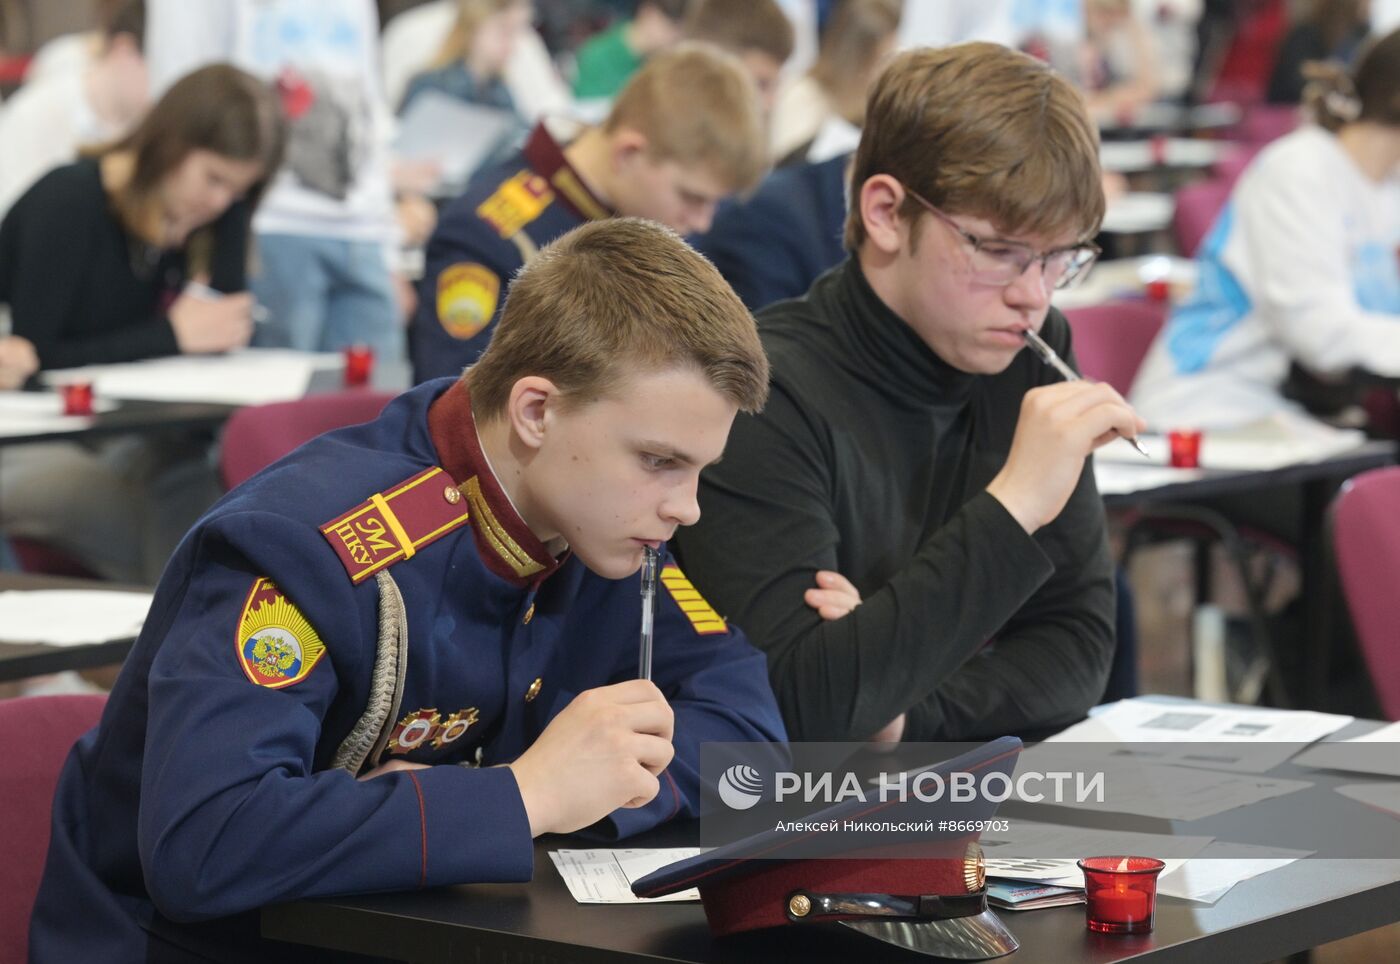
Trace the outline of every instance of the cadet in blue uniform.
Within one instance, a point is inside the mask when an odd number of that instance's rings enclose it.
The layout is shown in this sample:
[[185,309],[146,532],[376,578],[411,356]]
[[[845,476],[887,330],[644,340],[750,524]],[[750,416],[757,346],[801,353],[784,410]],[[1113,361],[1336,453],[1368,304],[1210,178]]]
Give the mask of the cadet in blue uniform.
[[703,741],[781,741],[785,736],[761,657],[666,561],[657,606],[653,682],[637,678],[640,558],[695,518],[699,467],[718,458],[737,409],[755,410],[767,394],[767,366],[751,317],[713,268],[664,227],[632,218],[583,227],[545,250],[519,278],[491,348],[464,378],[435,380],[396,399],[376,421],[319,437],[235,490],[198,522],[175,555],[98,728],[81,738],[59,779],[50,851],[30,930],[33,961],[174,960],[276,953],[258,940],[257,907],[304,897],[531,878],[533,836],[585,828],[620,838],[698,809],[698,745]]
[[763,124],[752,82],[734,57],[702,45],[686,45],[651,59],[629,82],[602,126],[586,128],[564,145],[543,124],[535,128],[521,154],[475,177],[464,195],[446,208],[428,245],[418,308],[408,331],[415,381],[459,373],[479,356],[487,344],[510,280],[543,246],[579,224],[615,215],[650,218],[683,234],[707,231],[719,199],[755,185],[763,171],[765,152]]

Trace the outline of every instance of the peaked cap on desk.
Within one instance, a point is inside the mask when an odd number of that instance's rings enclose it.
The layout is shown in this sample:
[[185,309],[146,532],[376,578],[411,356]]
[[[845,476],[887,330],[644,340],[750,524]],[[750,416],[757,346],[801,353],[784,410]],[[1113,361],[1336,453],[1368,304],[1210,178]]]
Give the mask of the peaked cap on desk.
[[[846,847],[837,832],[773,829],[664,867],[634,882],[632,890],[639,897],[656,897],[697,886],[713,933],[718,936],[776,926],[835,926],[928,955],[961,960],[985,960],[1009,954],[1020,945],[986,903],[984,860],[974,832],[893,836],[873,845],[867,836]],[[844,821],[872,821],[937,825],[937,821],[982,822],[994,815],[998,803],[978,796],[970,801],[935,800],[847,801],[802,818],[801,823],[841,826]],[[1014,737],[1005,737],[923,770],[945,777],[957,773],[1013,775],[1022,742]],[[816,851],[825,856],[798,856]]]

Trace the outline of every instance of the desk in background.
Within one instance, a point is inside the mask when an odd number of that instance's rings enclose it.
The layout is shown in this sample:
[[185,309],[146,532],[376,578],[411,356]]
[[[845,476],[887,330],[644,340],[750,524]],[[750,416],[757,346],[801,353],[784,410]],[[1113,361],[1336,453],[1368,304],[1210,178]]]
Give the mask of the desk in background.
[[[12,681],[40,675],[122,663],[136,641],[134,636],[118,635],[105,641],[76,645],[58,646],[17,641],[0,643],[0,681]],[[106,582],[0,571],[0,590],[43,590],[47,589],[149,592],[149,589]]]

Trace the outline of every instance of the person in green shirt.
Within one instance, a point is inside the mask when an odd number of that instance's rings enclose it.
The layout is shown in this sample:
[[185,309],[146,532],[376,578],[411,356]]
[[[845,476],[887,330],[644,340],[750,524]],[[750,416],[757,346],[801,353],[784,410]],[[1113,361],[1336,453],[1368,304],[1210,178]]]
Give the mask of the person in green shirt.
[[682,26],[692,0],[641,0],[633,17],[593,36],[580,47],[577,56],[577,72],[574,83],[574,95],[580,99],[613,98],[648,56],[670,47],[680,40],[683,32]]

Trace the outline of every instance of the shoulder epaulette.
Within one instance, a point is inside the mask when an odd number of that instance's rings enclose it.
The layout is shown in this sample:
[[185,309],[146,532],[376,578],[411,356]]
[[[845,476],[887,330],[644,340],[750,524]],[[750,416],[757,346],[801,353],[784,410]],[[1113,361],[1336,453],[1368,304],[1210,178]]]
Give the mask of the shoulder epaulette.
[[509,238],[539,217],[554,200],[554,193],[547,180],[527,168],[506,179],[476,210],[477,215],[503,238]]
[[466,523],[469,517],[468,503],[449,475],[441,468],[435,467],[421,472],[398,484],[372,496],[361,504],[321,526],[320,530],[345,567],[353,583],[358,584],[381,569],[411,557],[420,549]]

